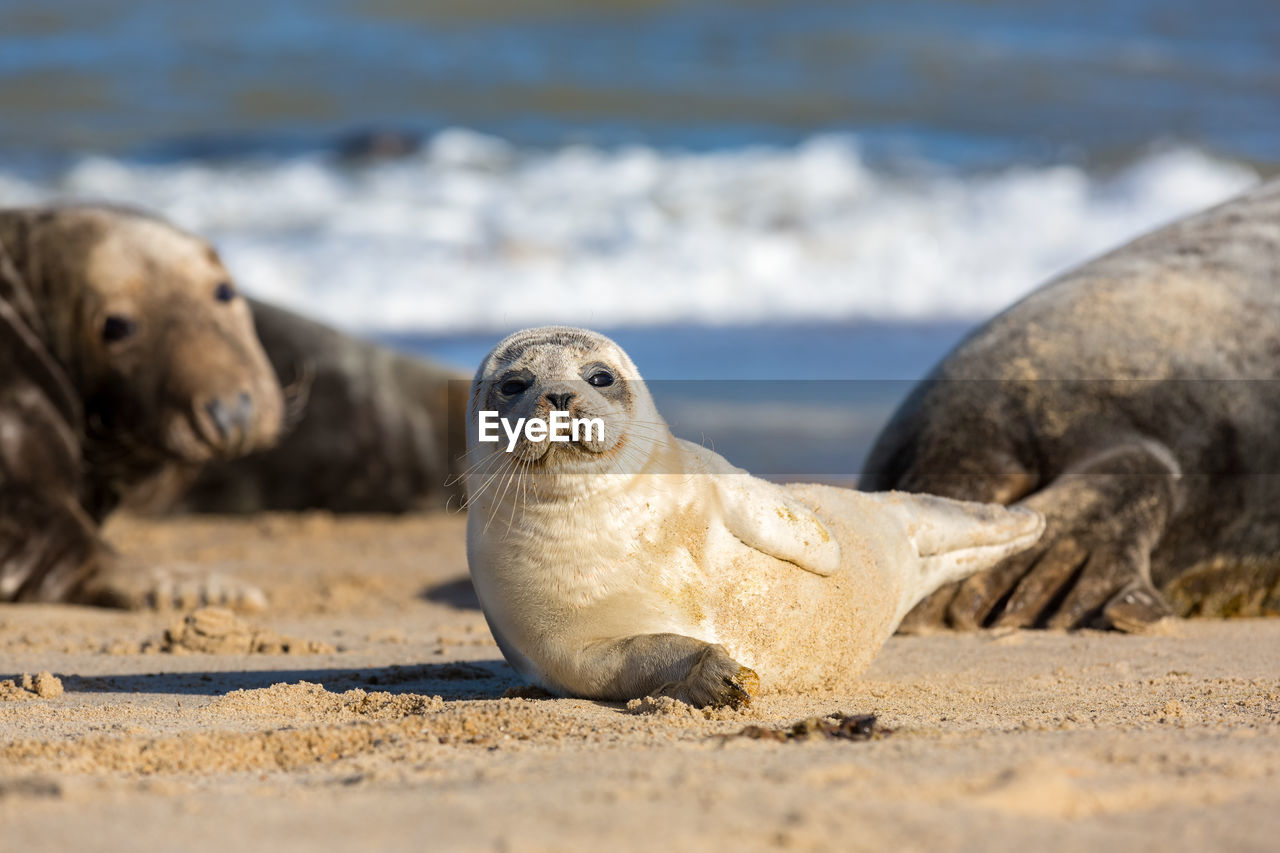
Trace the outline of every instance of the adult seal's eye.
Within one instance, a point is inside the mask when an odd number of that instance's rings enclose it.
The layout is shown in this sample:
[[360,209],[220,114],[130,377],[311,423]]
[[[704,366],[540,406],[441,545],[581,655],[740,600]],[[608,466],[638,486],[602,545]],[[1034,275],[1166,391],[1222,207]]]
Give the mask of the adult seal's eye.
[[105,319],[102,330],[102,337],[105,342],[112,343],[120,341],[130,337],[137,332],[137,323],[130,318],[119,315],[110,315]]
[[501,393],[508,396],[513,396],[521,393],[528,388],[530,383],[524,380],[512,378],[505,381],[501,384],[500,389]]
[[237,292],[233,285],[224,281],[216,287],[214,292],[214,296],[217,301],[226,303],[234,300],[237,296]]
[[615,381],[613,374],[607,371],[602,370],[594,373],[588,378],[588,383],[595,387],[607,387],[612,385]]

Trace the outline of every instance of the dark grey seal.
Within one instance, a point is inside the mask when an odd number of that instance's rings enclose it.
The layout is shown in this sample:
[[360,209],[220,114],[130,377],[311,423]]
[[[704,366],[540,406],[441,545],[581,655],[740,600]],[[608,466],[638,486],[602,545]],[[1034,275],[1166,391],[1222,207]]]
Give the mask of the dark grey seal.
[[[177,510],[228,513],[322,509],[338,512],[400,512],[443,507],[462,490],[455,475],[465,449],[466,405],[470,378],[459,372],[370,343],[273,305],[253,301],[254,320],[258,336],[289,398],[290,413],[285,431],[274,447],[233,460],[208,464],[175,506]],[[167,502],[163,496],[146,501],[153,507]]]
[[201,239],[143,213],[107,207],[71,206],[0,210],[0,600],[80,600],[142,604],[154,578],[119,556],[98,536],[101,521],[136,490],[173,466],[196,466],[246,453],[275,441],[282,422],[283,401],[280,387],[253,330],[250,310],[212,248]]
[[1048,527],[1038,546],[921,602],[905,623],[908,628],[1006,626],[1142,628],[1167,615],[1251,615],[1280,613],[1280,246],[1280,181],[1273,181],[1221,206],[1164,227],[1050,282],[970,335],[916,387],[880,434],[859,483],[867,490],[898,489],[977,501],[1020,502],[1045,514]]

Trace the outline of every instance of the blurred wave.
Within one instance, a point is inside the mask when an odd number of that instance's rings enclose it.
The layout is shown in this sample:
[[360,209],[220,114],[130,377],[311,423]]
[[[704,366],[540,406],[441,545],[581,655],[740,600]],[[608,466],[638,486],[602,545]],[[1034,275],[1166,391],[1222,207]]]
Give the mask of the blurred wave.
[[724,324],[977,318],[998,310],[1056,272],[1171,218],[1224,199],[1257,179],[1251,169],[1185,148],[1153,153],[1119,171],[1097,176],[1074,166],[1018,167],[970,175],[927,163],[896,172],[868,167],[851,136],[820,136],[794,147],[755,147],[695,153],[641,147],[525,149],[466,130],[436,134],[419,152],[396,160],[355,166],[323,155],[150,164],[91,155],[43,178],[0,169],[0,205],[70,198],[129,200],[212,238],[247,290],[354,330],[392,332],[483,332],[552,321],[608,327],[677,323]]

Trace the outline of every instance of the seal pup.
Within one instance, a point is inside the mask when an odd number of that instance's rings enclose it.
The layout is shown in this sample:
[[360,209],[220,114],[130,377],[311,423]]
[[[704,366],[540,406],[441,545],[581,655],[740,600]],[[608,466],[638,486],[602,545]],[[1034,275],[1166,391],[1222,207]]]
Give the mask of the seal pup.
[[[136,604],[160,590],[187,595],[193,587],[154,577],[120,557],[99,537],[99,523],[134,490],[172,464],[192,466],[249,452],[274,440],[281,425],[282,393],[254,333],[249,308],[213,249],[204,241],[147,214],[103,205],[0,210],[0,601],[86,600]],[[198,586],[201,598],[223,600],[253,591],[236,587]]]
[[291,393],[286,428],[274,446],[248,455],[203,466],[192,484],[190,476],[147,498],[147,509],[168,508],[184,511],[226,513],[323,509],[335,512],[374,512],[395,513],[444,508],[461,493],[456,466],[464,454],[468,376],[444,366],[412,357],[357,338],[277,306],[250,299],[256,332],[280,381]]
[[1280,614],[1280,315],[1280,181],[1272,181],[1220,206],[1157,230],[1051,281],[983,326],[956,347],[907,398],[876,441],[859,484],[870,490],[899,489],[968,500],[1023,503],[1044,513],[1049,527],[1036,547],[936,594],[913,613],[903,628],[1004,626],[1140,630],[1170,615]]
[[[660,693],[696,705],[740,705],[759,689],[803,689],[837,684],[863,670],[909,608],[941,584],[970,574],[1034,543],[1044,523],[1036,512],[893,493],[878,495],[815,485],[782,487],[751,476],[704,447],[672,437],[635,365],[616,344],[596,332],[564,327],[547,327],[517,333],[500,342],[482,363],[472,384],[468,424],[468,560],[475,588],[493,635],[507,660],[523,675],[553,693],[613,701]],[[495,412],[510,423],[554,413],[603,422],[603,430],[585,429],[571,442],[534,441],[531,429],[510,442],[481,442],[480,413]]]

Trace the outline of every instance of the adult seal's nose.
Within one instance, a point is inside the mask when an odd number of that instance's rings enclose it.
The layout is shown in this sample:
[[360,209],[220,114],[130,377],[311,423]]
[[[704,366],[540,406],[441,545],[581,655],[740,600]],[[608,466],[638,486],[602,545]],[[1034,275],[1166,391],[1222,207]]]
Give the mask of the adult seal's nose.
[[545,396],[553,411],[569,411],[569,407],[576,396],[575,392],[569,391],[564,392],[548,393]]
[[248,392],[242,391],[228,397],[216,397],[207,403],[205,408],[223,440],[230,438],[234,433],[246,434],[250,428],[254,410],[253,399]]

